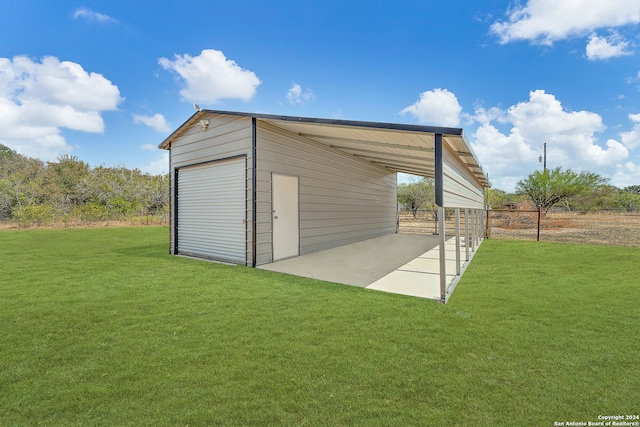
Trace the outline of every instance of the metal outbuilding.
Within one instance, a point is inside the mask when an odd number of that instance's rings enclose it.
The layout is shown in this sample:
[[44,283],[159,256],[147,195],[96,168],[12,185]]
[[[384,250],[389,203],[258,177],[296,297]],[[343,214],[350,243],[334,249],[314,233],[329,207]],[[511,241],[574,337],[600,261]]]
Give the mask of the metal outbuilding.
[[[458,128],[285,116],[209,110],[202,110],[195,113],[158,146],[170,151],[171,194],[170,253],[245,265],[253,267],[397,232],[397,171],[436,179],[436,204],[441,209],[440,230],[444,230],[444,208],[455,208],[456,242],[460,241],[460,213],[466,215],[464,240],[479,238],[482,225],[481,212],[484,208],[484,188],[488,186],[488,181],[462,130]],[[441,233],[440,265],[441,301],[445,302],[457,280],[447,284],[445,277],[445,235]],[[461,254],[459,243],[455,273],[459,276],[470,259],[468,244],[466,254]]]

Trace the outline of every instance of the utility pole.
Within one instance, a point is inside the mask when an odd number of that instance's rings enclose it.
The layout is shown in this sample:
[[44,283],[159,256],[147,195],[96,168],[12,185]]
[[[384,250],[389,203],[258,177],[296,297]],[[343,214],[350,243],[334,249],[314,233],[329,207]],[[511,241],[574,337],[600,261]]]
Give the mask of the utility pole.
[[543,165],[544,170],[546,173],[547,167],[547,161],[546,148],[547,144],[545,141],[543,151],[544,154],[539,156],[539,162],[544,162]]

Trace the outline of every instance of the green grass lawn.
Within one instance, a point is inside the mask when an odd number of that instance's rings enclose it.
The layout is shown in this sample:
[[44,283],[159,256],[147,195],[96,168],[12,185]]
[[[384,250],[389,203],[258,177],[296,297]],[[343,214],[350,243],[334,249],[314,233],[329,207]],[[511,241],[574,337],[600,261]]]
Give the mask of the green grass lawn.
[[640,249],[634,248],[485,240],[448,304],[278,274],[239,266],[229,266],[169,256],[167,227],[0,231],[0,426],[87,426],[338,425],[361,426],[458,425],[464,426],[527,425],[553,426],[554,422],[597,421],[597,416],[640,413]]

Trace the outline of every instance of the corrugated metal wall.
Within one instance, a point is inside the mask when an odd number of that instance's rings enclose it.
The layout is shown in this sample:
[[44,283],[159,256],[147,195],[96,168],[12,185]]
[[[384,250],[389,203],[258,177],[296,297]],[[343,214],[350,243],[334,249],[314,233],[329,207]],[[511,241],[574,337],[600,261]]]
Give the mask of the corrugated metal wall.
[[257,265],[272,262],[271,232],[272,222],[271,191],[271,173],[300,176],[300,255],[306,254],[396,232],[396,176],[395,172],[345,154],[267,123],[257,120]]
[[443,207],[481,209],[484,209],[484,190],[474,177],[459,161],[453,151],[443,144]]
[[[272,235],[271,174],[276,173],[300,177],[300,255],[396,232],[396,173],[392,171],[351,156],[257,119],[257,186],[256,231],[257,265],[272,262]],[[171,191],[172,203],[170,252],[174,253],[175,185],[175,169],[240,155],[246,156],[246,215],[247,225],[246,229],[247,265],[253,261],[252,244],[253,201],[252,196],[252,117],[210,114],[205,117],[210,123],[206,131],[196,124],[185,130],[171,145]]]
[[[251,117],[220,115],[207,115],[206,119],[210,122],[206,130],[196,124],[192,126],[171,143],[170,159],[171,181],[171,200],[175,201],[175,170],[186,166],[208,162],[240,155],[245,155],[250,169],[252,162],[252,121]],[[249,225],[252,219],[252,192],[253,184],[251,171],[249,168],[246,172],[246,219]],[[176,204],[172,201],[170,247],[171,253],[174,253],[175,242],[174,227]],[[248,251],[246,255],[247,263],[252,260],[252,244],[246,244]],[[246,242],[252,242],[252,227],[248,226],[246,232]]]

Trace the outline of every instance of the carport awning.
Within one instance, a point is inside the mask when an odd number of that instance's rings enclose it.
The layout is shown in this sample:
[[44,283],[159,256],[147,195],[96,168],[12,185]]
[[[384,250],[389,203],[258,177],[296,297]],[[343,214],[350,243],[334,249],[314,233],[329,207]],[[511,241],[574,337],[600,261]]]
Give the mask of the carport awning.
[[402,172],[430,178],[436,177],[435,162],[435,145],[436,135],[442,135],[442,141],[445,158],[458,169],[452,181],[461,181],[468,178],[475,182],[474,187],[481,188],[489,187],[489,183],[476,156],[466,138],[461,128],[455,128],[389,123],[328,119],[207,110],[197,112],[184,124],[160,144],[160,148],[169,149],[170,142],[187,128],[207,115],[231,115],[255,118],[325,145],[398,172]]
[[481,187],[487,187],[489,184],[476,157],[467,141],[461,128],[452,128],[386,123],[276,116],[257,116],[257,119],[266,121],[274,125],[360,158],[397,171],[427,177],[435,177],[434,160],[435,134],[443,134],[443,141],[465,167],[475,178]]

